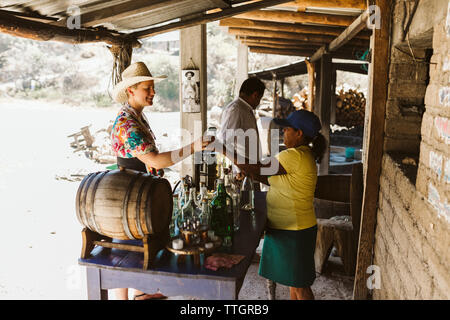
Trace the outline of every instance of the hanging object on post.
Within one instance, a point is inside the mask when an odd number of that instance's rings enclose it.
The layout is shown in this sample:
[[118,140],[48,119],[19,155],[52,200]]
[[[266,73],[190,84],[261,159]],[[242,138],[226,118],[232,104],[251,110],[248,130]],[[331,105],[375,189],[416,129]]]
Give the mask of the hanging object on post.
[[182,71],[182,100],[183,112],[200,112],[200,71],[196,69],[187,69]]

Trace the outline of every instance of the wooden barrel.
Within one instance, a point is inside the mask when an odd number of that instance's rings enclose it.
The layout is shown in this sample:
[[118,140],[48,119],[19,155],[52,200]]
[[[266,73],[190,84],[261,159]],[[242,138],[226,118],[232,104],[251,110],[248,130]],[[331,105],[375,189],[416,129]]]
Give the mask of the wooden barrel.
[[144,235],[151,234],[167,233],[172,214],[173,204],[171,184],[165,179],[144,173],[126,169],[91,173],[86,176],[80,184],[76,198],[76,214],[80,223],[91,230],[105,236],[117,239],[126,240],[142,239]]

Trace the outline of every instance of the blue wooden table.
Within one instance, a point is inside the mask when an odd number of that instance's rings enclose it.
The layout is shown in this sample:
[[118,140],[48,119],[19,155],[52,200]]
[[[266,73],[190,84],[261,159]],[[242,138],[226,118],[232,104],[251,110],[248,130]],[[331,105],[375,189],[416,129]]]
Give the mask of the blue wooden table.
[[203,262],[204,258],[202,255],[200,266],[195,266],[193,258],[188,256],[183,263],[177,262],[177,256],[165,249],[159,251],[151,268],[143,271],[143,253],[126,251],[117,249],[107,249],[98,246],[92,251],[92,255],[87,259],[79,259],[79,264],[86,266],[88,299],[93,300],[108,299],[107,290],[117,288],[134,288],[151,294],[158,291],[167,296],[178,296],[182,295],[196,297],[202,299],[219,299],[224,300],[237,299],[241,287],[255,251],[258,246],[266,224],[266,204],[265,200],[266,192],[255,192],[255,215],[242,211],[240,215],[240,229],[235,232],[233,247],[226,253],[244,255],[245,257],[241,262],[229,269],[221,268],[216,271],[205,269]]

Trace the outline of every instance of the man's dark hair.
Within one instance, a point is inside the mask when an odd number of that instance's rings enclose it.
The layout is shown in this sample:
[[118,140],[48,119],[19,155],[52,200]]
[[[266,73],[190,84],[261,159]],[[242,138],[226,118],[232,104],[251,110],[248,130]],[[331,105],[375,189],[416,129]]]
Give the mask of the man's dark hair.
[[245,80],[242,84],[240,88],[239,94],[243,93],[246,95],[250,95],[254,93],[255,92],[257,92],[262,95],[264,93],[265,87],[264,83],[258,78],[256,77],[249,77],[249,78]]

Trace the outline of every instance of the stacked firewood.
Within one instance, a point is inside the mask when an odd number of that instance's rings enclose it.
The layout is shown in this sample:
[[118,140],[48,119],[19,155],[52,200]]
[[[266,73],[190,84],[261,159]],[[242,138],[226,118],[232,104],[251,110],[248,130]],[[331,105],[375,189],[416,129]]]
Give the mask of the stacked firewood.
[[346,93],[342,88],[336,96],[336,119],[335,124],[342,126],[348,127],[357,126],[363,126],[364,122],[366,99],[363,93],[352,89],[349,89]]
[[308,103],[308,90],[307,88],[303,88],[302,90],[295,94],[294,95],[292,100],[294,105],[297,109],[307,109]]

